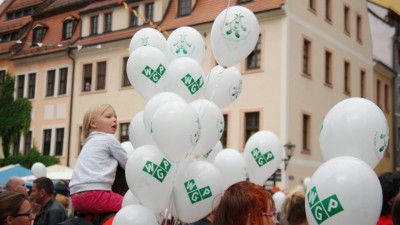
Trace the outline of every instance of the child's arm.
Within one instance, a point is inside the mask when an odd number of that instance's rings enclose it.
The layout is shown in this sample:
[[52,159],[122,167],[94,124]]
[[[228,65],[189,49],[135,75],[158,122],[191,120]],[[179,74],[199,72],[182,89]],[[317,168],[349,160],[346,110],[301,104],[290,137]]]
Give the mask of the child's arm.
[[124,148],[123,148],[118,140],[113,136],[113,141],[112,139],[110,148],[112,156],[116,159],[121,167],[125,170],[126,165],[127,161],[127,153]]

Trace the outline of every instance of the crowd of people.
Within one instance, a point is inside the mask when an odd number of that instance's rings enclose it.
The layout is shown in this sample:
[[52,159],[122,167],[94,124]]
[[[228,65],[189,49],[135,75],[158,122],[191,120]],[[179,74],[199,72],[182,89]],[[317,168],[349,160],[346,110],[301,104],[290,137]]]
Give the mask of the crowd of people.
[[[83,147],[80,153],[69,184],[71,201],[77,215],[98,215],[118,212],[122,206],[123,196],[113,191],[112,185],[115,180],[118,168],[125,168],[127,161],[127,153],[114,135],[117,129],[117,117],[112,105],[104,104],[93,107],[85,113],[83,121],[82,136]],[[289,192],[286,197],[280,209],[276,209],[271,193],[261,186],[248,181],[242,181],[232,185],[225,190],[214,210],[204,218],[192,225],[271,225],[275,224],[290,225],[308,225],[306,214],[306,189],[304,185]],[[55,193],[53,181],[48,178],[41,177],[34,180],[30,195],[23,179],[19,177],[11,177],[5,186],[6,191],[0,194],[0,223],[8,225],[47,225],[68,224],[68,217],[67,213],[68,205],[66,198]],[[383,203],[380,218],[376,225],[400,225],[400,172],[390,172],[379,175],[379,179],[382,187]]]

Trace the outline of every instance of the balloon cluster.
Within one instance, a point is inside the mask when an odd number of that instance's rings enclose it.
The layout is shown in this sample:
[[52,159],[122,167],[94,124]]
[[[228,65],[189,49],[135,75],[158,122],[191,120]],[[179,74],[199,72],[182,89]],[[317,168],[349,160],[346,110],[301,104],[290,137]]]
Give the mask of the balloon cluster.
[[320,145],[323,157],[326,161],[316,171],[311,178],[307,180],[306,207],[307,220],[310,225],[357,224],[364,224],[375,225],[380,215],[382,204],[382,190],[378,179],[373,169],[380,161],[387,148],[389,139],[389,131],[386,119],[382,111],[375,103],[363,98],[354,97],[343,100],[330,109],[323,122],[320,132]]
[[[245,145],[245,157],[235,149],[223,149],[220,139],[224,131],[224,120],[221,108],[233,103],[240,96],[242,85],[242,77],[235,65],[242,61],[255,48],[259,35],[259,25],[256,17],[249,9],[239,6],[228,8],[219,14],[213,24],[211,32],[212,51],[219,65],[213,67],[206,78],[201,66],[205,52],[205,45],[202,37],[196,29],[189,27],[180,27],[173,31],[167,39],[157,30],[150,28],[142,28],[131,38],[130,53],[126,68],[129,81],[138,93],[147,100],[144,110],[134,115],[129,128],[130,143],[123,143],[129,154],[126,169],[126,177],[129,189],[124,198],[124,208],[115,216],[119,224],[139,224],[129,220],[130,216],[138,213],[150,217],[145,224],[156,224],[154,218],[157,218],[159,222],[171,215],[185,223],[192,223],[202,218],[211,212],[224,189],[232,184],[247,178],[256,183],[263,184],[266,180],[277,168],[281,160],[281,144],[276,135],[268,131],[261,131],[253,135]],[[138,204],[142,207],[126,207]]]

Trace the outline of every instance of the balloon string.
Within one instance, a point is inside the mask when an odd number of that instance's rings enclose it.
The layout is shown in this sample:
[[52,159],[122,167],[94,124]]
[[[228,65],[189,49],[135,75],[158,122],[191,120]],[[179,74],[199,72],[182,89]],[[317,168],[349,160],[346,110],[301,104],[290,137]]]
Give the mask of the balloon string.
[[[230,0],[228,0],[228,4],[226,10],[225,17],[224,15],[224,19],[223,22],[224,20],[223,24],[227,23],[226,22],[226,20],[229,8],[230,4]],[[221,28],[221,32],[223,28],[223,27],[222,25]]]

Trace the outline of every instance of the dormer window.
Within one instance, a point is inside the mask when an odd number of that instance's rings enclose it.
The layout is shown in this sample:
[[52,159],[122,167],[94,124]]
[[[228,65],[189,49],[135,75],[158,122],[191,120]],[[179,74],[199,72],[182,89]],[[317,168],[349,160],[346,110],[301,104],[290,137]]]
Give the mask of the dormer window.
[[48,28],[41,25],[37,25],[33,30],[32,46],[36,46],[39,44],[37,43],[42,43],[46,32]]
[[178,9],[179,16],[185,16],[190,15],[191,11],[191,0],[179,0],[178,5],[179,8]]
[[63,40],[70,39],[71,39],[74,32],[76,23],[76,19],[72,17],[68,17],[64,19],[63,24],[63,35],[62,33]]

